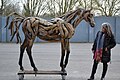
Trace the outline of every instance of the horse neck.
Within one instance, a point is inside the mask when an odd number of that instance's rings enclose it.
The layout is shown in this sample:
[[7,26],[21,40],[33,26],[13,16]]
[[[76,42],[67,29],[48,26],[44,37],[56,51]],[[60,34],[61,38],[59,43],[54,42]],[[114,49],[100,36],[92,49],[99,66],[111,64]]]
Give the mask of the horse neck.
[[77,11],[75,11],[71,13],[67,14],[69,15],[64,16],[64,20],[69,23],[74,27],[72,28],[76,28],[78,25],[83,19],[83,11],[82,9],[79,16],[77,13]]
[[76,28],[83,19],[83,16],[78,16],[78,18],[77,18],[71,23],[69,24],[73,25],[73,28]]

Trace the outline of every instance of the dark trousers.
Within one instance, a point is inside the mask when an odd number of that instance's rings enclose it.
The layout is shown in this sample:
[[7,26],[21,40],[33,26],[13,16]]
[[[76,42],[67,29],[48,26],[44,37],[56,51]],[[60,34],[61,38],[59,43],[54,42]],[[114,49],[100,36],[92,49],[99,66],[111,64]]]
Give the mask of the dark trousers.
[[[94,61],[92,70],[91,77],[93,79],[94,79],[94,75],[95,75],[97,69],[98,63],[95,59]],[[104,78],[106,74],[108,66],[108,64],[107,63],[103,63],[103,70],[101,78]]]

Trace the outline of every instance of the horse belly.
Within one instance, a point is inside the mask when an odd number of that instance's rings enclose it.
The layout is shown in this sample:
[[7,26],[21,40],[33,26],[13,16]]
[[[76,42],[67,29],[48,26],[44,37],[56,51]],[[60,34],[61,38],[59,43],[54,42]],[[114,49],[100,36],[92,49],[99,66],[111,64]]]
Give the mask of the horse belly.
[[43,40],[48,41],[60,41],[60,35],[56,34],[58,35],[53,34],[49,35],[51,34],[47,34],[47,32],[42,33],[41,31],[37,36],[38,37]]

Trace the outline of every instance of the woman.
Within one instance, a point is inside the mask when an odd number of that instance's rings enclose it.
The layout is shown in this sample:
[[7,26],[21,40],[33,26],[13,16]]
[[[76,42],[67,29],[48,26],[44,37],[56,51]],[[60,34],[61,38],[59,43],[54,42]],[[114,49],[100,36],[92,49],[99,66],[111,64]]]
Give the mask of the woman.
[[94,54],[93,59],[94,57],[94,62],[91,75],[89,79],[87,80],[94,80],[94,75],[95,75],[98,63],[101,62],[103,63],[103,70],[101,78],[101,80],[104,80],[107,70],[108,64],[106,63],[110,62],[111,56],[111,50],[114,46],[115,48],[116,42],[114,38],[114,35],[112,33],[111,27],[109,23],[103,23],[101,27],[102,28],[101,31],[98,31],[96,38],[93,45],[92,50]]

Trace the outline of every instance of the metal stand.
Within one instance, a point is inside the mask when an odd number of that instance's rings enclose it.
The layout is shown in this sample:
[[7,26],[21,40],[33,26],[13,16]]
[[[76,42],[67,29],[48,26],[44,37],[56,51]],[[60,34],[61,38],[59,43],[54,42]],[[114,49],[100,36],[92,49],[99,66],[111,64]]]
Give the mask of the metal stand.
[[37,71],[27,70],[23,70],[25,71],[20,71],[18,72],[19,80],[24,80],[24,75],[27,74],[34,74],[35,76],[39,74],[40,76],[40,74],[43,75],[61,75],[62,76],[62,80],[65,80],[66,78],[67,72],[65,71],[43,71],[41,70]]

